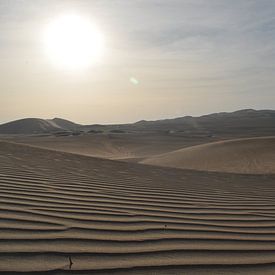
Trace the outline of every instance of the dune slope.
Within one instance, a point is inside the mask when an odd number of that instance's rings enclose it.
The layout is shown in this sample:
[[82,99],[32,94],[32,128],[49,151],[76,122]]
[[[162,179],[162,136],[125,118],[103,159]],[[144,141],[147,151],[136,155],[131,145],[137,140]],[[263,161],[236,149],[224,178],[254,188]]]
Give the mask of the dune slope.
[[58,118],[50,119],[28,118],[24,118],[26,119],[21,119],[3,124],[0,125],[0,134],[22,135],[27,134],[27,135],[34,134],[47,134],[55,132],[65,131],[69,131],[78,130],[80,126],[80,125],[77,124],[70,121]]
[[256,174],[275,173],[275,137],[261,137],[259,138],[254,138],[238,139],[209,143],[185,148],[143,160],[142,163],[163,166],[187,169],[224,172]]
[[222,274],[275,274],[275,176],[245,175],[184,171],[177,169],[167,169],[137,164],[98,159],[8,143],[0,142],[0,271],[4,274],[15,274],[19,272],[48,272],[52,274]]
[[211,140],[204,138],[187,138],[156,134],[155,135],[149,134],[134,133],[132,134],[100,134],[90,135],[88,134],[76,136],[61,136],[57,137],[49,136],[32,136],[6,137],[6,140],[12,141],[17,143],[21,143],[42,148],[83,155],[111,159],[123,159],[128,161],[130,160],[137,159],[137,160],[172,151],[197,144],[208,142]]

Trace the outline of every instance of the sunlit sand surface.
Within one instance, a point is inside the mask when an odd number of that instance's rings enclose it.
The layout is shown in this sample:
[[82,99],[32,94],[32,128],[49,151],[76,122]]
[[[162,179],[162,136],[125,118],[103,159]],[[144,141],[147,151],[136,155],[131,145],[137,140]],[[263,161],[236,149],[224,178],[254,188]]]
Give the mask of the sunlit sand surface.
[[238,173],[257,174],[262,174],[275,173],[275,137],[261,137],[259,138],[247,138],[216,142],[193,146],[159,155],[150,158],[150,157],[142,161],[144,163],[155,165],[180,168],[224,172]]

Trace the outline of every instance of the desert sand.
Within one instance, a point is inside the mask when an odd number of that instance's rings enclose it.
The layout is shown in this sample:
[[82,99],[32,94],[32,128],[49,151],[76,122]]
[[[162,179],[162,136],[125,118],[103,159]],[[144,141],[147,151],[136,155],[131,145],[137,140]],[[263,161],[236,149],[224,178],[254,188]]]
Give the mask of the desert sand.
[[246,138],[215,142],[198,145],[151,157],[142,161],[142,163],[154,165],[198,170],[211,171],[254,174],[262,174],[275,173],[275,137],[261,137],[257,138]]
[[162,134],[163,133],[151,133],[133,132],[135,133],[111,134],[107,133],[97,134],[85,134],[77,136],[57,136],[59,137],[48,135],[44,136],[34,135],[32,136],[28,135],[0,136],[0,138],[19,143],[27,144],[41,148],[46,148],[64,152],[110,159],[118,159],[137,162],[143,159],[191,146],[208,142],[213,141],[213,138],[203,137],[186,137]]
[[0,243],[0,271],[5,274],[15,274],[19,272],[50,272],[50,274],[212,274],[275,274],[275,175],[245,175],[204,172],[167,168],[159,168],[146,165],[94,158],[9,143],[1,142],[0,147]]
[[234,173],[259,174],[264,174],[275,173],[275,136],[248,138],[243,138],[222,140],[216,141],[215,138],[204,137],[190,138],[180,136],[166,135],[157,133],[151,134],[132,133],[130,134],[102,134],[94,135],[84,134],[80,136],[66,136],[62,137],[46,136],[22,136],[6,137],[6,140],[42,148],[107,159],[118,160],[122,160],[128,162],[136,162],[158,166],[205,171],[210,171]]

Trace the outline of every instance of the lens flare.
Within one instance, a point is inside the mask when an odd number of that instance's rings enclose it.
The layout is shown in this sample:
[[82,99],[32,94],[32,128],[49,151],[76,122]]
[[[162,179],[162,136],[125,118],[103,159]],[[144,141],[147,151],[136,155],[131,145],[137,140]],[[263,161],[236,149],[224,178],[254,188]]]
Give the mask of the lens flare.
[[139,83],[139,82],[135,77],[131,77],[130,80],[130,82],[134,85],[138,85]]

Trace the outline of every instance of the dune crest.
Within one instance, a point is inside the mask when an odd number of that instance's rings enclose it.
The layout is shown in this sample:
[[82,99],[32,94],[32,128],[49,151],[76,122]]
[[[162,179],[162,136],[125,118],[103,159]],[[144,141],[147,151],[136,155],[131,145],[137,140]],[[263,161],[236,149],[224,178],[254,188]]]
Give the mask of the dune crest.
[[214,142],[190,147],[163,154],[143,160],[142,163],[160,166],[208,171],[214,171],[236,173],[261,174],[275,173],[275,137],[261,137],[257,138],[248,138]]

